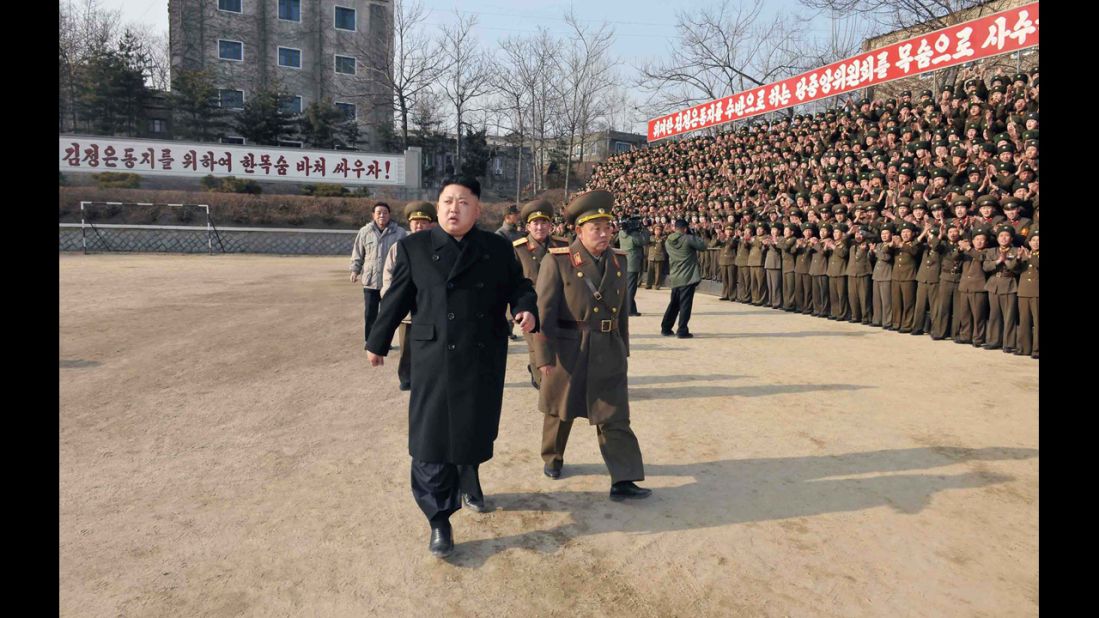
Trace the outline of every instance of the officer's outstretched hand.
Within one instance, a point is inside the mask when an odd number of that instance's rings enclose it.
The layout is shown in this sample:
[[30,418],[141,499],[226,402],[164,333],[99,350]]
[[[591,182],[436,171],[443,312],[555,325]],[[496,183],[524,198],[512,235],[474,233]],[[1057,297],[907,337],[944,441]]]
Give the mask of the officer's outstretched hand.
[[372,367],[376,367],[384,365],[384,356],[379,355],[369,351],[367,351],[367,356],[370,363]]
[[536,320],[532,313],[524,311],[514,316],[515,323],[519,325],[523,333],[528,333],[532,332],[536,324]]

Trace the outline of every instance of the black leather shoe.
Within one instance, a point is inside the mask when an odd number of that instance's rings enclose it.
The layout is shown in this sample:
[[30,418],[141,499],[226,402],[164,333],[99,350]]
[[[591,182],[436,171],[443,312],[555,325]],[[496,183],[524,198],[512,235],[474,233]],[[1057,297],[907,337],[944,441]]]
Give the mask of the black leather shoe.
[[399,390],[404,391],[409,391],[411,390],[411,386],[409,382],[401,382],[399,386]]
[[652,494],[652,490],[639,487],[635,483],[628,481],[613,484],[610,490],[610,500],[619,501],[626,499],[639,499],[647,497]]
[[468,494],[462,493],[462,502],[465,507],[477,513],[485,513],[489,510],[486,506],[483,497],[480,499],[475,499]]
[[954,339],[953,342],[957,344],[970,344],[970,341],[957,339]]
[[675,333],[671,331],[661,331],[660,335],[661,334],[663,336],[673,336]]
[[561,475],[561,467],[556,467],[549,464],[544,464],[544,475],[551,479],[559,479]]
[[923,331],[912,330],[909,334],[916,336],[925,334],[924,333]]
[[512,334],[509,334],[509,339],[513,341],[517,341],[521,339],[522,338],[517,335],[514,334],[514,333],[510,333]]
[[718,300],[721,301],[726,301],[730,299],[727,297],[719,297]]
[[1035,353],[1033,354],[1031,354],[1031,358],[1035,360],[1039,360],[1039,354]]
[[1014,353],[1014,348],[1006,347],[1005,347],[1001,350],[1005,353]]
[[981,346],[983,349],[990,350],[995,350],[1000,349],[1000,346],[998,345],[985,344]]
[[452,532],[452,527],[448,521],[436,527],[432,527],[431,532],[429,546],[429,550],[435,557],[442,558],[448,556],[453,550],[454,546]]
[[939,341],[937,340],[942,340],[946,337],[939,336],[936,336],[933,335],[931,336],[932,340]]
[[639,312],[634,312],[629,314],[630,317],[640,317],[642,314]]
[[685,339],[689,338],[693,338],[694,335],[688,332],[689,333],[681,333],[674,335],[678,338]]

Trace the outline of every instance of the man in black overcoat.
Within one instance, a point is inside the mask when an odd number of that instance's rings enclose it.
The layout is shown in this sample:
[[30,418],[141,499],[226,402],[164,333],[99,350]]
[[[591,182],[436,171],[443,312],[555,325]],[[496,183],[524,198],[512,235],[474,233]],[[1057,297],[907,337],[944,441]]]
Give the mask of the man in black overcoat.
[[449,516],[465,505],[478,512],[484,509],[476,466],[492,457],[500,419],[510,326],[505,316],[508,308],[525,334],[538,330],[536,297],[531,280],[525,278],[510,242],[498,235],[478,229],[475,224],[480,214],[480,185],[474,178],[445,179],[437,204],[438,226],[409,236],[398,244],[392,280],[366,346],[372,367],[382,365],[396,329],[406,314],[412,312],[410,339],[412,362],[409,419],[409,449],[412,460],[411,482],[413,495],[431,525],[430,552],[441,557],[451,553],[453,542]]

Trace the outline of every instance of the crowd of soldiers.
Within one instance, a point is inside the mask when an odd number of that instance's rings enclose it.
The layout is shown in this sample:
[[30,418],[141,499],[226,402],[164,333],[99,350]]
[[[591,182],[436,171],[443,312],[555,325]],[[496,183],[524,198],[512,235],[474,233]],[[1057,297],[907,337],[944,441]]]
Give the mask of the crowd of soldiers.
[[[986,76],[979,70],[963,74],[957,86],[944,86],[937,99],[932,91],[901,92],[898,99],[850,102],[840,109],[744,126],[730,132],[663,143],[611,157],[594,171],[586,189],[606,189],[616,194],[616,214],[622,223],[638,220],[649,234],[643,286],[659,288],[665,259],[662,242],[675,218],[684,218],[711,249],[700,258],[706,278],[722,281],[722,299],[844,320],[1038,358],[1039,156],[1038,69],[1026,73]],[[554,233],[569,234],[560,222]]]

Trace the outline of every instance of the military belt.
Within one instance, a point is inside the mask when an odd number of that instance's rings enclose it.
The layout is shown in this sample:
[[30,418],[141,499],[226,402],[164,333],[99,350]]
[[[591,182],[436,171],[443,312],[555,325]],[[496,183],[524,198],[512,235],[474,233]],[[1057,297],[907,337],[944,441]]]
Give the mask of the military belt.
[[558,320],[558,327],[568,330],[595,330],[606,333],[618,331],[617,320],[608,319],[606,320],[600,320],[599,325],[595,326],[588,322],[567,320]]

